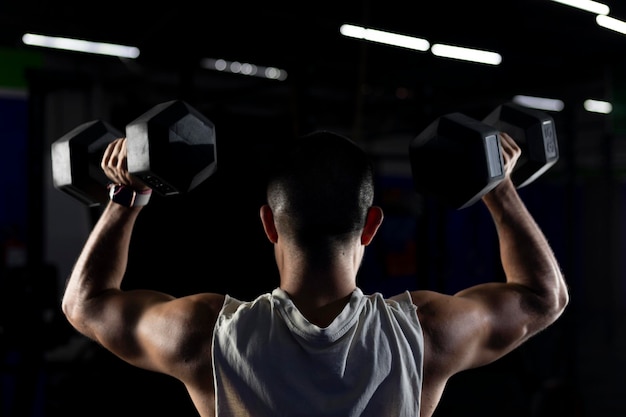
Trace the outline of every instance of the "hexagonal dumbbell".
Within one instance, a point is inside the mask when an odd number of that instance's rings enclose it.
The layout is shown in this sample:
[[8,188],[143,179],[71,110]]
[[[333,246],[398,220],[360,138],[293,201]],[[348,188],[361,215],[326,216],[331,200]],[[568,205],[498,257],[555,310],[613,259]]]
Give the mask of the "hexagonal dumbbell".
[[184,101],[172,100],[155,106],[145,113],[126,125],[125,135],[118,131],[108,123],[98,120],[87,122],[77,127],[54,142],[51,148],[53,185],[57,188],[89,206],[97,206],[104,203],[109,199],[106,187],[109,181],[100,167],[100,162],[107,145],[118,137],[127,137],[128,165],[129,172],[141,180],[162,196],[185,193],[192,190],[214,173],[217,166],[217,156],[215,136],[215,128],[212,122]]
[[528,108],[512,102],[503,104],[495,108],[489,115],[484,118],[483,122],[509,134],[521,149],[522,153],[516,164],[511,177],[517,188],[526,186],[542,175],[558,161],[559,152],[555,125],[553,118],[548,114],[539,110]]
[[504,169],[498,133],[503,131],[509,134],[521,148],[522,153],[515,166],[511,177],[517,188],[530,184],[555,164],[559,157],[555,126],[552,118],[544,112],[523,107],[514,103],[506,103],[493,110],[482,122],[460,113],[450,113],[436,119],[411,141],[409,147],[410,160],[415,190],[420,194],[434,196],[445,204],[456,209],[461,209],[472,205],[504,179]]

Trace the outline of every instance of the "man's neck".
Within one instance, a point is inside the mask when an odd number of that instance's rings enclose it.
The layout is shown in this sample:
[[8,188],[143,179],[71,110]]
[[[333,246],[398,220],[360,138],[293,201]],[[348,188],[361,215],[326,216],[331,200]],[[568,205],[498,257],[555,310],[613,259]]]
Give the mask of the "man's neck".
[[324,282],[326,279],[319,277],[310,277],[304,280],[291,281],[291,283],[281,283],[281,288],[287,293],[298,309],[308,321],[320,327],[327,327],[341,312],[349,301],[352,294],[356,287],[354,280],[335,280]]
[[333,321],[343,310],[351,298],[352,291],[346,295],[336,298],[329,298],[325,299],[317,298],[310,299],[306,296],[302,297],[294,297],[288,293],[293,302],[304,317],[311,323],[322,328],[328,327]]

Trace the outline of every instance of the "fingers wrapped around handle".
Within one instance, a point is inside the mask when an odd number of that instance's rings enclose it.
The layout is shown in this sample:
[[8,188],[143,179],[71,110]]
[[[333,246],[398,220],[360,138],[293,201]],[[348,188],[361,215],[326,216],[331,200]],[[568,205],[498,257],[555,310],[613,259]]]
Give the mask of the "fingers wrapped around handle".
[[150,188],[128,171],[127,138],[118,138],[109,143],[102,156],[101,167],[106,175],[111,181],[112,183],[126,185],[138,191]]
[[506,176],[510,176],[512,173],[522,153],[522,151],[520,147],[510,135],[505,132],[500,132],[500,141],[502,153],[503,162],[503,166]]

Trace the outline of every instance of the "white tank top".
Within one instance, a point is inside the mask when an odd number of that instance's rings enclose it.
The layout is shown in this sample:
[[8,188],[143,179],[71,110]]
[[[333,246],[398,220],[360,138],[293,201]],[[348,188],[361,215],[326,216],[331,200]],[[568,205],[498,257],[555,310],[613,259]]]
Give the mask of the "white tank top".
[[423,362],[423,334],[416,312],[408,291],[392,299],[384,299],[380,293],[365,296],[359,288],[355,289],[348,304],[328,327],[321,328],[309,322],[299,311],[284,291],[277,287],[270,293],[261,295],[253,301],[243,302],[227,295],[215,328],[213,344],[213,360],[217,417],[318,417],[322,416],[347,417],[419,417]]

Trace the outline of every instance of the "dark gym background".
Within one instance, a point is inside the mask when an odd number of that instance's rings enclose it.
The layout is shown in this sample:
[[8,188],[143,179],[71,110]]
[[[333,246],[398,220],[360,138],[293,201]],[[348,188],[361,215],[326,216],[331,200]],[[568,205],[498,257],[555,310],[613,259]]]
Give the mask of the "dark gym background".
[[[453,377],[435,416],[580,417],[623,417],[626,413],[626,336],[623,321],[626,297],[625,121],[626,37],[597,26],[592,14],[546,0],[403,2],[398,0],[297,3],[189,2],[132,4],[115,0],[100,4],[76,1],[50,2],[35,0],[28,2],[3,2],[0,6],[0,388],[0,416],[196,416],[183,387],[168,378],[128,366],[70,329],[59,309],[64,281],[100,210],[89,209],[51,186],[50,143],[79,124],[100,117],[120,128],[156,104],[173,99],[184,99],[216,123],[218,172],[189,194],[167,198],[155,197],[141,216],[134,237],[126,287],[151,287],[180,295],[195,291],[221,291],[247,299],[278,285],[271,247],[263,235],[257,212],[263,200],[263,173],[272,150],[293,135],[324,127],[346,134],[361,143],[377,161],[378,197],[387,217],[375,243],[368,248],[359,284],[366,292],[379,291],[388,295],[407,289],[425,288],[451,292],[476,283],[500,279],[494,230],[481,204],[459,211],[448,210],[412,192],[407,143],[439,115],[458,110],[481,120],[495,107],[519,94],[562,99],[565,109],[554,113],[561,158],[551,170],[520,192],[553,245],[571,289],[571,305],[556,324],[498,362]],[[496,67],[437,58],[432,55],[342,38],[337,30],[345,22],[427,38],[432,41],[499,51],[503,56],[503,65]],[[129,60],[27,47],[19,40],[25,31],[134,45],[143,51],[138,60]],[[200,69],[198,61],[206,56],[287,69],[289,77],[284,83]],[[615,110],[609,115],[586,113],[581,104],[588,98],[612,101]],[[607,0],[613,16],[626,20],[626,4]],[[448,166],[434,167],[432,175],[447,175]]]

